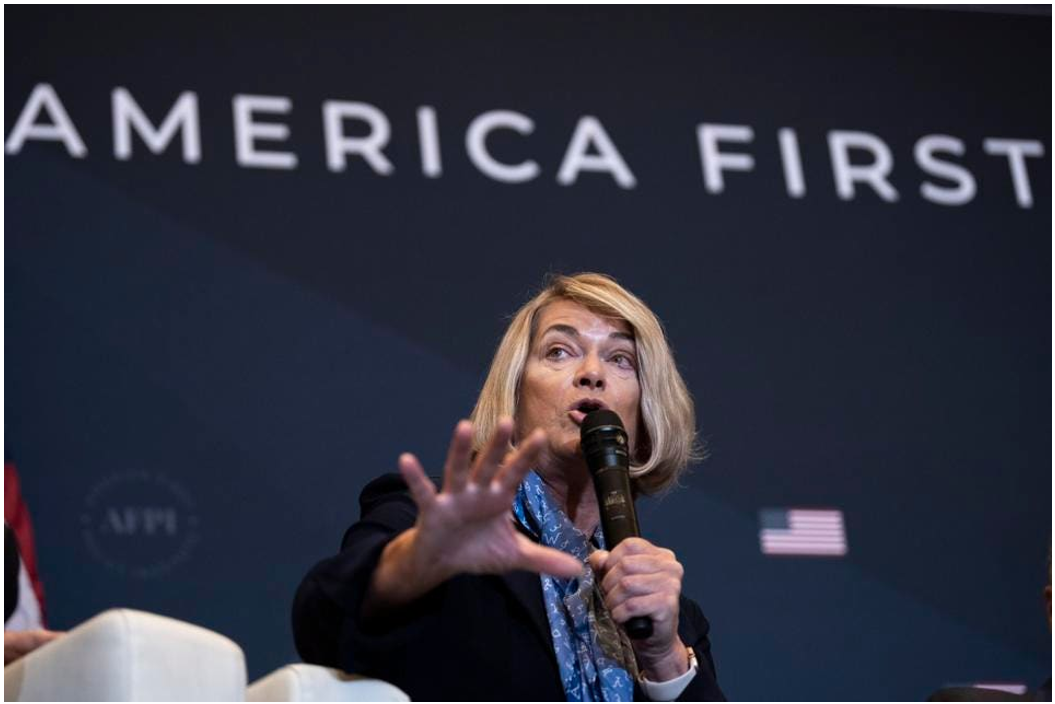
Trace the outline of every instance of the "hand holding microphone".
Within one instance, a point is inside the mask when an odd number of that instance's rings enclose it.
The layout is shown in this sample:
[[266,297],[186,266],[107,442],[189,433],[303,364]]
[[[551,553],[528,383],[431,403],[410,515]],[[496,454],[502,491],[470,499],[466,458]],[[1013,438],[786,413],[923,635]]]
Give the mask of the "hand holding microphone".
[[655,681],[664,681],[680,675],[688,667],[687,652],[677,633],[680,594],[683,569],[672,551],[657,547],[640,537],[629,479],[629,452],[627,435],[618,414],[604,409],[590,412],[581,424],[581,441],[582,451],[593,479],[608,551],[598,551],[590,556],[590,563],[600,581],[601,590],[613,619],[623,625],[631,638],[642,669]]
[[[629,457],[628,438],[620,417],[613,411],[603,409],[590,412],[583,420],[580,433],[582,451],[592,476],[597,497],[603,530],[608,549],[612,550],[625,539],[640,537],[629,479]],[[652,635],[653,628],[651,620],[645,616],[636,616],[626,622],[625,627],[632,639],[645,639]]]

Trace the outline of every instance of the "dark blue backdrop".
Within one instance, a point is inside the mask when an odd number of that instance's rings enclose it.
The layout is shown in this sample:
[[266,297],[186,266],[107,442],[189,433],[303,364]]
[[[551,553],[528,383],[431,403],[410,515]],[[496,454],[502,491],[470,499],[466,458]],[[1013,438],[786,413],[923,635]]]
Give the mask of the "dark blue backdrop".
[[[57,9],[9,8],[5,36],[5,456],[18,464],[35,523],[52,627],[68,628],[109,606],[137,607],[203,624],[241,643],[253,678],[296,658],[288,623],[291,596],[307,567],[335,550],[364,483],[411,449],[437,469],[453,424],[470,410],[506,319],[550,271],[599,270],[616,276],[662,316],[697,405],[710,456],[675,494],[642,507],[647,537],[676,551],[687,568],[686,587],[709,616],[720,681],[729,697],[743,699],[918,699],[945,683],[991,680],[1036,683],[1050,675],[1050,641],[1041,598],[1051,526],[1051,19],[1039,17],[892,8],[435,8]],[[759,551],[758,510],[791,506],[832,507],[844,511],[849,548],[846,558],[769,557]],[[391,123],[387,177],[354,156],[342,172],[328,169],[321,106],[330,99],[370,103]],[[201,160],[184,160],[179,132],[159,155],[134,131],[130,160],[115,158],[111,93],[120,86],[157,127],[185,90],[197,99]],[[866,184],[840,199],[827,138],[839,130],[871,133],[891,150],[893,203]],[[256,149],[296,153],[296,169],[261,169],[238,162],[232,102],[236,95],[284,96],[289,110],[253,119],[288,126],[286,140],[259,138]],[[467,153],[464,134],[476,116],[491,110],[515,110],[534,121],[532,134],[496,130],[486,144],[500,162],[537,161],[539,177],[514,185],[486,176]],[[637,180],[623,189],[610,172],[582,171],[572,185],[557,183],[558,170],[581,116],[596,116]],[[960,206],[939,205],[920,194],[924,181],[949,190],[965,177],[927,173],[913,153],[918,139],[935,133],[956,138],[964,153],[937,156],[969,171],[977,192]],[[11,138],[31,94],[47,83],[88,152],[78,158],[59,140]],[[702,123],[750,126],[753,142],[722,141],[721,152],[753,154],[753,171],[725,170],[723,192],[705,186],[696,127]],[[984,147],[993,138],[1038,141],[1044,156],[1023,156],[1033,207],[1017,199],[1009,159]],[[416,110],[435,109],[443,175],[423,174]],[[796,131],[807,193],[789,197],[777,134],[782,127]],[[345,133],[364,136],[366,124],[348,119]],[[49,125],[57,115],[44,109],[32,124]],[[856,148],[854,164],[876,158]]]

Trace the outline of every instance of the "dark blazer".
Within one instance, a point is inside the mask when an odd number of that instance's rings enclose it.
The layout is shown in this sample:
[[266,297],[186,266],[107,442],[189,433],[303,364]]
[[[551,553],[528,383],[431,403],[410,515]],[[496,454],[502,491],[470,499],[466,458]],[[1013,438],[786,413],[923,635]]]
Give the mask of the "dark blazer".
[[[392,473],[371,482],[360,496],[361,518],[345,534],[340,553],[317,564],[302,581],[293,605],[293,628],[297,649],[304,661],[382,679],[402,688],[414,700],[565,700],[538,575],[522,571],[501,575],[463,575],[450,579],[381,624],[363,622],[359,614],[362,599],[381,553],[390,540],[414,524],[418,512],[401,477]],[[687,701],[725,700],[717,682],[707,634],[710,627],[696,603],[682,596],[678,635],[697,653],[699,671],[679,699]],[[635,699],[645,700],[639,688],[635,686]]]

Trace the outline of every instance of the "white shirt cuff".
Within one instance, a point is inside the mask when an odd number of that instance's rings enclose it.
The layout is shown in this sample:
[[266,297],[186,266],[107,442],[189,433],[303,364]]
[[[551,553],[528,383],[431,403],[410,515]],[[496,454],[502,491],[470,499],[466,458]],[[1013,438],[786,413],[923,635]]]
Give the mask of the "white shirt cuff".
[[676,678],[663,682],[652,682],[642,677],[639,683],[645,695],[652,701],[673,701],[677,699],[696,675],[697,666],[691,666],[686,672]]

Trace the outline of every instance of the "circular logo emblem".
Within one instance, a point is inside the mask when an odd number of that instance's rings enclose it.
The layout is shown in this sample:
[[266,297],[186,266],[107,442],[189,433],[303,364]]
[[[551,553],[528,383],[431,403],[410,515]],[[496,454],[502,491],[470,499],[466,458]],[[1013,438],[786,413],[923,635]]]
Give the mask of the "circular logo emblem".
[[159,577],[187,559],[200,538],[198,514],[190,494],[179,484],[158,472],[137,471],[110,475],[94,486],[87,496],[81,518],[82,532],[87,548],[95,559],[121,574],[143,579]]

